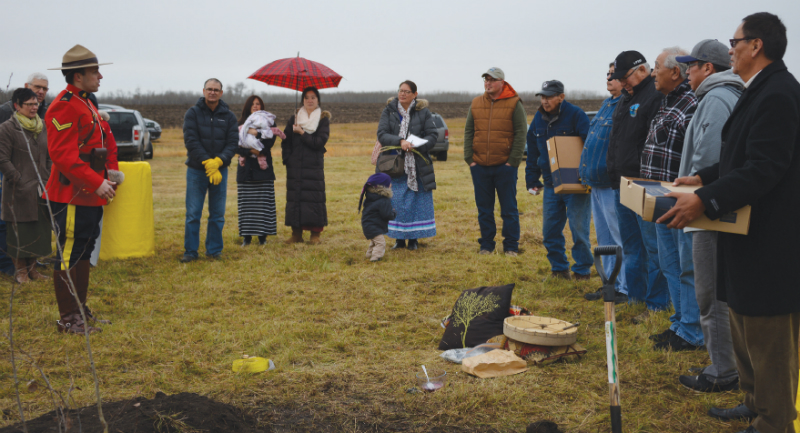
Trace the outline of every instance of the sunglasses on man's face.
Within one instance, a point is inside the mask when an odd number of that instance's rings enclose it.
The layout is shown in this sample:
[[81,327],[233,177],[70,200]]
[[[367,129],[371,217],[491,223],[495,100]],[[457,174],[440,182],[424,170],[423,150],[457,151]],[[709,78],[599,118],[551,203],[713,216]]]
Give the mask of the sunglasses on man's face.
[[752,40],[757,38],[749,37],[745,37],[743,38],[737,38],[731,39],[729,40],[731,48],[735,48],[739,41],[747,41]]

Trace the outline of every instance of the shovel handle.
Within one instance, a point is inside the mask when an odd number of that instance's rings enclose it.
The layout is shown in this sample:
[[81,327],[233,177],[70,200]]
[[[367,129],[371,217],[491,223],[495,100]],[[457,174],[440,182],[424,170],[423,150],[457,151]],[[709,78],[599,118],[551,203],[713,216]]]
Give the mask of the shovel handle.
[[[610,246],[601,246],[595,247],[594,254],[595,267],[605,286],[611,284],[612,286],[617,277],[622,264],[622,247],[615,245]],[[611,275],[607,277],[602,262],[602,257],[607,255],[615,255],[616,257],[615,265]]]

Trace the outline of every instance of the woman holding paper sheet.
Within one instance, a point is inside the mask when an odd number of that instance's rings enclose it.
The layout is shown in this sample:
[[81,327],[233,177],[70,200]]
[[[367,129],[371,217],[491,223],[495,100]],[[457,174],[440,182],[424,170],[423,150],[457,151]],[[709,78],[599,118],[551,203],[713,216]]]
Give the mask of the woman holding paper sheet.
[[432,237],[436,234],[432,193],[436,186],[432,160],[429,153],[435,144],[438,134],[426,100],[417,98],[417,85],[408,79],[400,84],[397,97],[389,99],[379,122],[377,137],[385,152],[399,153],[404,155],[404,173],[400,176],[392,178],[392,203],[397,215],[396,219],[389,222],[388,236],[397,240],[392,249],[403,248],[414,250],[418,248],[418,239]]

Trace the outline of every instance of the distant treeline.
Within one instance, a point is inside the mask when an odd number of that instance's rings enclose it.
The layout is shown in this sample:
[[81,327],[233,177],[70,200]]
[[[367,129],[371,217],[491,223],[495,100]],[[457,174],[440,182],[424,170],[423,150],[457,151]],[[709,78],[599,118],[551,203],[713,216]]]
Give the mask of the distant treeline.
[[[97,96],[100,103],[128,106],[147,105],[160,105],[193,104],[202,96],[202,92],[182,91],[147,92],[138,90],[134,91],[99,92]],[[396,96],[396,91],[362,92],[323,90],[321,97],[324,102],[341,103],[383,103],[390,97]],[[451,92],[435,91],[428,93],[420,93],[420,97],[427,99],[431,102],[468,102],[480,94],[476,92]],[[225,86],[223,98],[228,104],[243,104],[248,97],[254,93],[253,89],[246,88],[244,83],[240,82],[230,86]],[[296,94],[282,93],[259,92],[258,95],[268,103],[295,102]],[[603,99],[609,95],[593,91],[576,90],[567,93],[567,99],[578,100],[590,100]],[[538,99],[533,92],[521,92],[520,97],[525,101],[531,102]],[[13,88],[6,91],[0,89],[0,104],[10,99]],[[57,93],[49,92],[48,101],[55,97]]]

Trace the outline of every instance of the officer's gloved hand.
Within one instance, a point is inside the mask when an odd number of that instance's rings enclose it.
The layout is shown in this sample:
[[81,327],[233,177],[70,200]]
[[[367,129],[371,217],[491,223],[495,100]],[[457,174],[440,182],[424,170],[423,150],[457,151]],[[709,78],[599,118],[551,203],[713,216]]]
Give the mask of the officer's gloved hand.
[[218,185],[221,183],[222,179],[222,174],[217,170],[215,170],[212,174],[208,175],[211,184],[214,185]]

